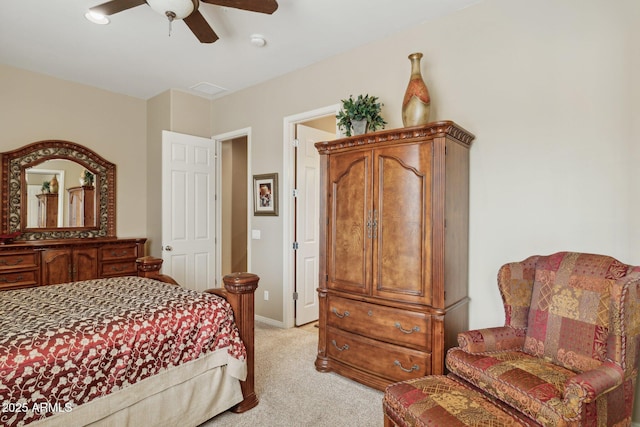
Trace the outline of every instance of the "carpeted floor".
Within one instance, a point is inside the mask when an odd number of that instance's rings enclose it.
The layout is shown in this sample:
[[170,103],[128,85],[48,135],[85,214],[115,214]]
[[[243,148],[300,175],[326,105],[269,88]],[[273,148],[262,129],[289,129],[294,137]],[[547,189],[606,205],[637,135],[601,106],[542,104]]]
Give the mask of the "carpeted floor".
[[382,400],[383,393],[332,373],[320,373],[315,370],[314,364],[317,347],[317,337],[318,329],[312,324],[300,328],[282,329],[256,322],[256,390],[260,403],[254,408],[242,414],[223,413],[199,427],[229,426],[246,427],[321,427],[325,426],[378,427],[383,425]]

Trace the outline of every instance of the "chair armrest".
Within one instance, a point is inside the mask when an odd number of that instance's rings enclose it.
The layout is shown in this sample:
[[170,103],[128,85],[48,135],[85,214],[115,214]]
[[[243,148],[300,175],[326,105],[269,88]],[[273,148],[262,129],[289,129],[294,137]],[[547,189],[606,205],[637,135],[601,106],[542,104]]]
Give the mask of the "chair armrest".
[[461,349],[469,353],[479,353],[503,350],[522,350],[525,339],[525,330],[513,328],[508,326],[499,327],[480,329],[463,332],[458,334],[458,344]]
[[579,413],[580,407],[584,404],[592,402],[602,395],[608,392],[622,384],[624,380],[624,372],[620,366],[610,361],[607,361],[595,369],[586,371],[571,378],[565,383],[564,399],[567,404]]

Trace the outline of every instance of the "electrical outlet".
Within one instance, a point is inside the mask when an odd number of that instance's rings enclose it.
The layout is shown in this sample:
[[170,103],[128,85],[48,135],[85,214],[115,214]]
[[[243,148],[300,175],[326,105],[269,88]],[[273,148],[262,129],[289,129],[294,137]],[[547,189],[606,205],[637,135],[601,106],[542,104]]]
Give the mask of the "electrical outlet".
[[265,290],[264,293],[264,300],[267,301],[269,300],[269,292]]

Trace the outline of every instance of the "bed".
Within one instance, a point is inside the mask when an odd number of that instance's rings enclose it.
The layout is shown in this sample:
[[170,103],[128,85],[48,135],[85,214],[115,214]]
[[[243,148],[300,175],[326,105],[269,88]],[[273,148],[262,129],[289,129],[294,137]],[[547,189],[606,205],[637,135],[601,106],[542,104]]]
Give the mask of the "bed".
[[161,260],[147,257],[138,260],[138,276],[108,278],[0,292],[0,426],[61,426],[108,425],[112,426],[173,425],[195,426],[228,409],[243,412],[259,403],[254,391],[253,368],[253,294],[257,286],[258,277],[244,272],[224,277],[225,289],[201,293],[181,288],[170,277],[159,274]]

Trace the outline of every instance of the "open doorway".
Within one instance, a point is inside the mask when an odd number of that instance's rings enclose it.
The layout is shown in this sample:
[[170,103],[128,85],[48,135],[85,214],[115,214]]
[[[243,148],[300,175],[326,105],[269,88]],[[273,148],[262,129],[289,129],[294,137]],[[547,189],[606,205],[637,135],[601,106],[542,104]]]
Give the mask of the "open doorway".
[[251,271],[250,232],[250,184],[251,165],[250,161],[251,141],[250,129],[242,129],[230,133],[214,136],[219,174],[216,195],[216,209],[218,213],[216,226],[218,239],[216,241],[219,278],[218,285],[222,286],[221,278],[230,273]]
[[285,189],[293,197],[287,198],[283,204],[285,230],[284,279],[284,311],[285,327],[299,326],[317,320],[318,316],[318,299],[317,295],[319,264],[319,212],[320,166],[318,153],[314,146],[315,142],[336,139],[336,114],[339,110],[339,104],[285,118],[285,160],[284,165]]
[[233,139],[222,141],[220,149],[221,163],[221,193],[220,197],[221,203],[221,276],[235,272],[244,272],[248,270],[247,256],[248,252],[247,245],[248,238],[247,215],[248,208],[247,193],[248,182],[247,171],[247,136],[243,136]]

